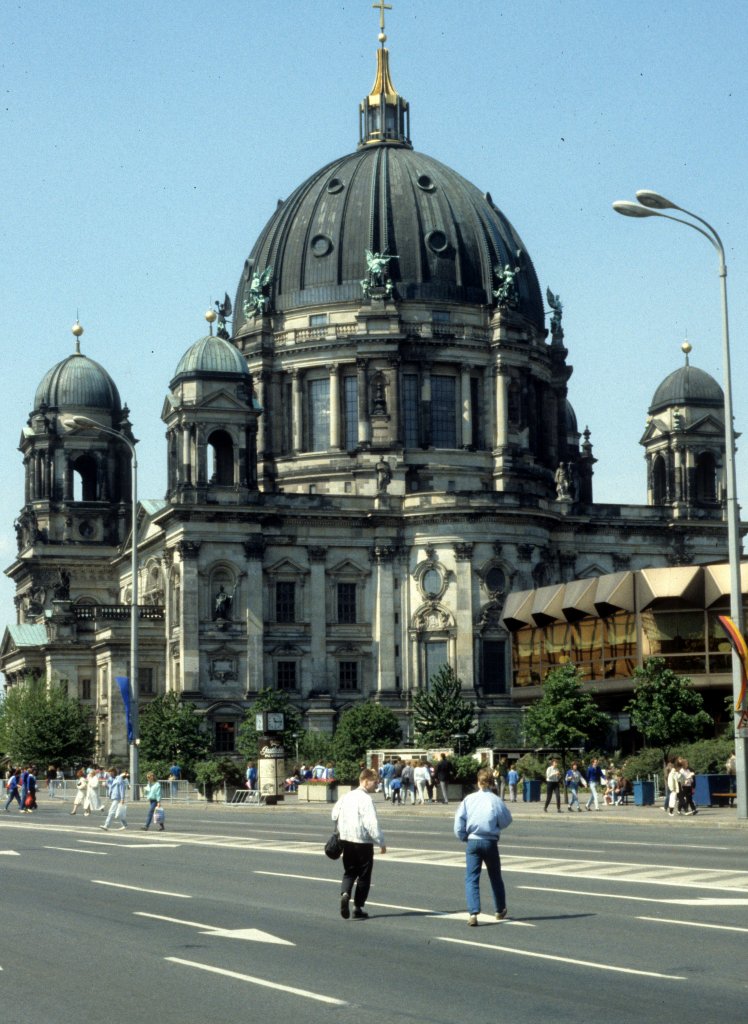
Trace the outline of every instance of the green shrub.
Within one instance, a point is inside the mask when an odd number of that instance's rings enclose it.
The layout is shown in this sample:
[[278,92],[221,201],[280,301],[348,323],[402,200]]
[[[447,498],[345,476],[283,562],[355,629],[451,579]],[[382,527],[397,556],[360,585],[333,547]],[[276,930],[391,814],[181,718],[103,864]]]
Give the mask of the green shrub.
[[514,766],[518,772],[521,779],[532,780],[544,780],[547,764],[535,755],[527,753],[517,760]]

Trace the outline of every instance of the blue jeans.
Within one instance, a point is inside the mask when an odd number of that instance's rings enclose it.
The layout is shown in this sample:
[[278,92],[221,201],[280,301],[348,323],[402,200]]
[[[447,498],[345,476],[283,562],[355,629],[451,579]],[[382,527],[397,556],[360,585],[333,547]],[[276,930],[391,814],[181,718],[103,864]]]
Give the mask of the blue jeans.
[[467,843],[465,889],[468,914],[480,914],[480,878],[482,865],[485,863],[494,898],[496,913],[506,908],[506,894],[501,872],[500,860],[497,840],[481,839],[469,839]]
[[155,800],[149,800],[149,808],[144,828],[147,830],[152,823],[155,810],[158,802]]

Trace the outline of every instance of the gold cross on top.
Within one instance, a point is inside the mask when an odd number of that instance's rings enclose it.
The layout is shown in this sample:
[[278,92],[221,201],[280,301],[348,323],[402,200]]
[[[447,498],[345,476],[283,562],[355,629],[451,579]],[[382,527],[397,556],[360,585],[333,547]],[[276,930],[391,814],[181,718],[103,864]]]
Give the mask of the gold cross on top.
[[379,2],[372,4],[372,8],[376,9],[378,8],[380,12],[380,31],[384,33],[385,25],[385,10],[391,10],[393,5],[384,3],[384,0],[379,0]]

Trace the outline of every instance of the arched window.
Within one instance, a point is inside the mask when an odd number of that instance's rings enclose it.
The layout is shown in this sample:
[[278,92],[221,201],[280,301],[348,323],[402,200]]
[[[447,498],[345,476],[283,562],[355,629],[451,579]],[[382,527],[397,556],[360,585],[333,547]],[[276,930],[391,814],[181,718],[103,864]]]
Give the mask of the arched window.
[[82,455],[73,462],[72,468],[74,473],[74,489],[73,500],[80,501],[98,501],[97,486],[97,468],[95,460],[91,455]]
[[209,452],[208,479],[212,483],[223,485],[230,485],[234,483],[234,457],[232,440],[229,434],[223,430],[212,432],[208,440]]
[[653,501],[653,505],[662,505],[666,503],[667,490],[666,481],[666,466],[664,458],[658,455],[654,458],[652,468],[652,479]]
[[697,458],[696,463],[695,486],[695,498],[698,503],[714,503],[717,499],[716,472],[716,463],[712,453],[706,452],[700,454]]

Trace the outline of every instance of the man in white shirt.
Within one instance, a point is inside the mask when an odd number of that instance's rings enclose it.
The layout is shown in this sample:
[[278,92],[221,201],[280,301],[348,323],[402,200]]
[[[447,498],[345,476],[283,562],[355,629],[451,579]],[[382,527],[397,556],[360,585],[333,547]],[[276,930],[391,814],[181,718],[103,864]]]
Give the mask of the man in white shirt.
[[[343,849],[342,857],[344,870],[340,900],[340,914],[346,920],[351,916],[349,905],[352,895],[354,900],[353,918],[365,919],[369,916],[363,909],[370,889],[375,843],[379,846],[381,855],[386,853],[383,834],[380,828],[372,796],[377,786],[377,771],[364,767],[359,776],[360,787],[339,799],[332,810],[332,819],[336,822]],[[354,883],[356,887],[353,895]]]

